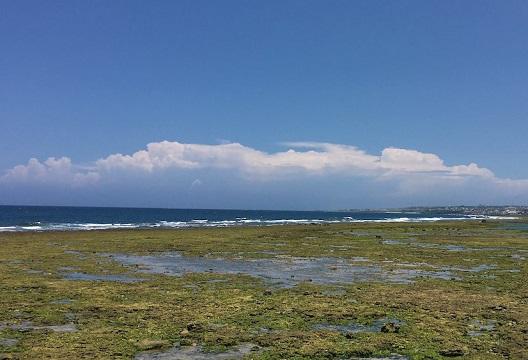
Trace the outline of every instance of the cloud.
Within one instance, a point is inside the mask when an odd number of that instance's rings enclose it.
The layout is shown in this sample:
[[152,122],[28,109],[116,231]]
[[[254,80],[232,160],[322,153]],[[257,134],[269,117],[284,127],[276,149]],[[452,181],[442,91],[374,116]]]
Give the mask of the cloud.
[[170,168],[183,169],[198,169],[202,168],[233,169],[247,176],[258,176],[303,173],[323,174],[328,173],[347,173],[351,175],[382,175],[404,173],[436,173],[451,176],[470,176],[493,177],[493,173],[487,169],[479,167],[475,164],[450,166],[446,166],[439,156],[408,149],[385,148],[380,155],[372,155],[353,146],[325,143],[313,143],[301,142],[284,144],[290,147],[287,151],[267,153],[236,143],[213,145],[191,144],[164,141],[147,145],[147,149],[139,151],[131,155],[113,154],[96,162],[97,168],[101,171],[123,170],[127,169],[151,172]]
[[[370,154],[353,146],[329,143],[303,142],[284,143],[286,150],[269,153],[233,142],[214,145],[196,144],[163,141],[148,144],[146,148],[131,154],[113,154],[95,161],[88,166],[75,165],[68,157],[50,158],[42,162],[31,158],[26,165],[18,165],[7,171],[0,179],[1,183],[33,184],[31,183],[69,185],[75,187],[91,186],[111,181],[121,181],[138,173],[144,176],[165,176],[168,172],[187,173],[206,171],[210,173],[221,172],[236,176],[245,182],[258,184],[275,183],[285,180],[305,181],[310,178],[328,178],[330,184],[333,178],[361,178],[379,184],[390,182],[403,196],[426,191],[476,185],[512,196],[516,194],[528,195],[528,180],[498,179],[491,170],[481,167],[474,163],[467,164],[447,165],[438,155],[415,150],[390,147],[383,149],[380,154]],[[192,188],[202,185],[202,181],[194,177]]]
[[42,162],[35,158],[31,158],[26,165],[18,165],[7,171],[5,175],[0,178],[1,182],[31,183],[35,182],[53,184],[68,184],[74,186],[80,186],[97,182],[100,178],[100,174],[95,171],[83,171],[79,168],[72,165],[71,159],[67,157],[56,158],[51,157]]
[[441,158],[435,154],[425,153],[413,150],[394,148],[390,147],[383,150],[380,158],[380,162],[382,169],[392,172],[421,173],[419,172],[444,174],[444,175],[457,177],[472,176],[487,178],[494,178],[493,172],[488,169],[479,167],[477,164],[473,163],[466,165],[446,166]]

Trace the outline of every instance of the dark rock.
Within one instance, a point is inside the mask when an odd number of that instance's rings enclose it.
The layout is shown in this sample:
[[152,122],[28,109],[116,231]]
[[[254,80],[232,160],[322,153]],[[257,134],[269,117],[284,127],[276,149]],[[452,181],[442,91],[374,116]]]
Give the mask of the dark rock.
[[186,327],[188,331],[202,331],[203,329],[203,325],[199,323],[193,322],[189,323],[188,323]]
[[442,350],[438,353],[440,353],[440,355],[447,357],[459,357],[464,355],[464,351],[460,349],[450,349],[446,350]]
[[400,325],[396,323],[392,322],[388,322],[381,327],[381,332],[386,333],[399,333],[400,329]]
[[266,290],[262,293],[267,296],[268,296],[272,295],[272,291],[270,290]]

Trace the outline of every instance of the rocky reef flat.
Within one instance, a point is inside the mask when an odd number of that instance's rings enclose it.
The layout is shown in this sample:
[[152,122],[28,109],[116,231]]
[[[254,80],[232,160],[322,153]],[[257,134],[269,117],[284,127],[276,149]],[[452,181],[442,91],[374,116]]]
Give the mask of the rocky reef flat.
[[161,229],[0,233],[0,359],[234,359],[528,359],[528,222],[521,216],[518,220],[444,221],[421,223],[351,223],[219,228]]

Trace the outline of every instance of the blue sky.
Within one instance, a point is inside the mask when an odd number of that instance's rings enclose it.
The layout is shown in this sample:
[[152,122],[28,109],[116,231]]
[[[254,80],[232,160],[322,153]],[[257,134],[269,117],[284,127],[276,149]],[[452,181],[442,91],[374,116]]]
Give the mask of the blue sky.
[[[198,207],[291,208],[333,208],[458,203],[527,203],[528,197],[527,135],[528,131],[528,4],[524,1],[198,1],[144,1],[3,1],[0,9],[0,203]],[[165,146],[162,151],[163,162],[147,151],[148,164],[136,158],[125,167],[120,159],[103,169],[100,160],[115,154],[131,155],[163,140],[187,146],[188,155],[175,159],[175,147]],[[352,147],[366,154],[366,159],[350,161],[356,152],[338,152],[320,143]],[[215,146],[231,143],[243,144],[227,161]],[[48,157],[67,157],[71,164],[62,163],[43,165]],[[416,153],[398,153],[398,162],[385,149],[405,149]],[[435,160],[418,154],[433,154],[444,162],[442,166]],[[453,168],[475,163],[479,170]],[[203,156],[198,144],[212,145]],[[311,142],[308,147],[285,142]],[[457,184],[439,177],[457,177]],[[280,155],[292,147],[294,156]],[[38,159],[38,164],[27,165],[30,158]],[[182,165],[181,161],[192,161],[192,166]]]

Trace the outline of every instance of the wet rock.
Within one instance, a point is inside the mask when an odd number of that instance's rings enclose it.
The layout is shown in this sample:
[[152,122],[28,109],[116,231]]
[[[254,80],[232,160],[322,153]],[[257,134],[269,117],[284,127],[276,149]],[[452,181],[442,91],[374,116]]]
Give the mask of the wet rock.
[[386,333],[399,333],[400,329],[400,325],[394,322],[387,322],[389,323],[385,323],[381,328],[381,332]]
[[186,328],[189,332],[193,332],[202,331],[204,327],[203,326],[202,324],[194,322],[193,322],[186,324]]
[[139,341],[136,345],[138,349],[143,351],[148,350],[150,350],[159,349],[169,345],[169,342],[164,340],[157,340],[146,339]]
[[439,351],[440,355],[447,357],[460,357],[464,355],[465,354],[463,350],[461,349],[448,349],[446,350],[441,350],[440,353]]

